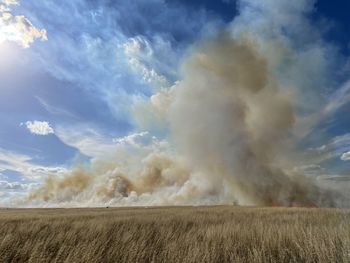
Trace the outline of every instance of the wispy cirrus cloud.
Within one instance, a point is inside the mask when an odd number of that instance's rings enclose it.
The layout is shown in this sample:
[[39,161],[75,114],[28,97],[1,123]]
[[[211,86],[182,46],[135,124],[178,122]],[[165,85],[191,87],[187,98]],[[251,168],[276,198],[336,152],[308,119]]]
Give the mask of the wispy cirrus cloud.
[[62,107],[58,107],[50,104],[42,98],[39,96],[35,96],[35,97],[42,107],[49,113],[55,115],[67,117],[75,119],[77,119],[77,116],[76,116],[72,113]]
[[350,133],[345,133],[347,134],[340,135],[329,139],[326,143],[319,146],[310,148],[305,151],[305,155],[308,156],[312,156],[313,162],[317,164],[320,164],[336,158],[342,160],[345,158],[344,153],[346,153],[350,148]]
[[81,126],[65,127],[58,127],[56,130],[56,134],[59,139],[68,146],[76,148],[80,153],[85,155],[94,159],[101,159],[110,157],[114,155],[118,155],[118,151],[122,155],[131,149],[137,149],[138,153],[135,152],[135,155],[142,153],[151,151],[164,150],[169,148],[168,141],[159,139],[151,134],[147,131],[138,132],[134,132],[122,137],[114,137],[104,134],[100,131],[86,125],[79,125]]
[[342,107],[347,105],[350,101],[350,80],[347,82],[342,86],[331,96],[327,105],[325,109],[326,114],[330,114],[334,113]]
[[56,134],[59,139],[64,143],[69,146],[76,148],[80,153],[93,158],[110,155],[115,149],[115,147],[112,142],[112,138],[109,138],[91,127],[84,125],[78,125],[80,126],[68,127],[58,127],[56,130]]
[[15,171],[19,173],[28,180],[36,182],[40,180],[48,175],[53,174],[57,175],[65,173],[67,170],[66,168],[58,166],[45,166],[32,163],[33,158],[27,155],[17,153],[0,148],[0,170],[7,171],[5,170]]
[[50,39],[45,46],[35,50],[44,70],[56,78],[77,85],[94,94],[97,100],[103,101],[110,109],[115,118],[119,120],[131,119],[129,109],[132,104],[151,95],[152,88],[163,87],[177,80],[178,76],[177,68],[190,43],[203,32],[207,24],[221,19],[214,18],[204,9],[187,9],[185,5],[171,4],[161,0],[143,1],[115,1],[109,4],[105,2],[92,2],[80,0],[72,1],[63,5],[56,1],[49,0],[40,3],[35,1],[23,3],[23,7],[32,21],[37,21],[50,31]]

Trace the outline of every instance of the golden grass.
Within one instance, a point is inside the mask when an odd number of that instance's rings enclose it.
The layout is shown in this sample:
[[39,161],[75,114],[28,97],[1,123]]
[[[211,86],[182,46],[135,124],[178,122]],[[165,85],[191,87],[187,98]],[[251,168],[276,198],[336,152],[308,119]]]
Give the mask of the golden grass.
[[350,214],[348,210],[285,208],[248,208],[228,206],[211,207],[136,208],[56,209],[0,209],[0,262],[202,262],[350,262]]

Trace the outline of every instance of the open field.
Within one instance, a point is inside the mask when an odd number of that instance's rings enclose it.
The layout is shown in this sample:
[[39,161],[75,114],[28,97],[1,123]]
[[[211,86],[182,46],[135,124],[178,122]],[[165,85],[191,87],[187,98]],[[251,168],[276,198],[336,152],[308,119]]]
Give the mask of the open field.
[[350,212],[346,210],[328,209],[280,208],[248,208],[228,206],[210,207],[130,208],[64,209],[0,209],[0,262],[350,262]]

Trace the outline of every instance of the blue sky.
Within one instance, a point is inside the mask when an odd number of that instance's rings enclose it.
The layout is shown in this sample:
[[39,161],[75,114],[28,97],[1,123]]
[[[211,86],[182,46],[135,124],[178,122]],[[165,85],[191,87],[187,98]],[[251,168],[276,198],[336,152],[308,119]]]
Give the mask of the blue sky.
[[[179,68],[196,42],[229,26],[239,13],[239,2],[232,0],[213,1],[199,0],[189,1],[181,0],[117,1],[107,0],[98,1],[86,0],[56,1],[52,0],[43,1],[31,0],[24,1],[0,0],[0,191],[3,198],[10,198],[19,193],[24,193],[41,182],[49,174],[61,174],[78,162],[87,163],[91,159],[101,155],[104,149],[114,148],[115,143],[141,133],[156,137],[160,140],[167,137],[167,127],[143,120],[139,112],[151,96],[174,85],[180,79]],[[329,148],[328,155],[332,156],[317,164],[325,167],[333,174],[347,174],[350,161],[349,110],[348,101],[340,102],[335,93],[343,88],[347,96],[346,82],[349,78],[350,32],[350,19],[348,12],[350,5],[347,1],[334,1],[320,0],[313,4],[313,11],[306,16],[318,29],[317,38],[329,52],[329,63],[316,73],[309,72],[310,79],[319,78],[313,85],[325,86],[326,93],[320,89],[319,96],[335,97],[334,102],[343,103],[306,136],[300,147],[306,150],[324,146]],[[311,45],[305,41],[299,45]],[[318,72],[327,72],[320,77]],[[335,139],[342,138],[341,143]]]

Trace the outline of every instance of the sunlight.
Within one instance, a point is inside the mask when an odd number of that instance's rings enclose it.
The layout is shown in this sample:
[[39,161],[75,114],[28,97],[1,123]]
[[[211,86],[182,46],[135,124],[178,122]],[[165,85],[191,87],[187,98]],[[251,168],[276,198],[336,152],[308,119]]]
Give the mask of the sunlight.
[[0,31],[0,44],[1,44],[6,41],[16,41],[16,43],[19,39],[20,41],[20,37],[16,29],[13,25],[2,25]]
[[15,44],[5,39],[4,40],[0,34],[0,71],[4,72],[4,70],[9,73],[9,70],[14,69],[16,66],[16,61],[18,61],[19,53],[19,49],[22,49]]

